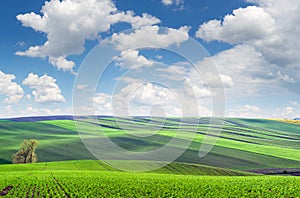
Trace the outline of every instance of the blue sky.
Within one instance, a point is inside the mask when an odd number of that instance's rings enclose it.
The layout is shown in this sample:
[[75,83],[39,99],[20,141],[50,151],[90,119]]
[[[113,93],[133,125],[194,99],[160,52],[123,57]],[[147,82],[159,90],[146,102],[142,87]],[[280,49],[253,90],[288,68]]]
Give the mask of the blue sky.
[[[284,117],[289,118],[300,117],[299,82],[300,42],[298,38],[300,33],[300,3],[295,0],[236,0],[230,1],[208,0],[130,0],[126,1],[94,0],[68,0],[34,1],[30,3],[18,0],[4,0],[0,9],[1,13],[0,22],[2,28],[0,32],[0,83],[1,117],[13,117],[39,115],[73,114],[73,88],[83,94],[87,91],[93,94],[93,98],[87,98],[88,104],[79,108],[83,115],[85,112],[109,115],[158,115],[181,116],[183,111],[188,115],[210,116],[213,112],[215,92],[222,89],[227,97],[221,100],[226,109],[225,116],[236,117]],[[92,49],[99,44],[103,45],[105,39],[118,56],[112,58],[112,65],[103,65],[99,57],[99,67],[107,67],[98,84],[91,88],[86,84],[77,84],[76,79],[83,75],[79,71],[80,66],[84,67],[83,60],[88,59]],[[169,53],[166,49],[179,48],[185,45],[192,38],[207,51],[207,55],[202,57],[200,52],[199,60],[193,65],[180,54]],[[141,45],[154,46],[155,49],[146,48],[138,49]],[[214,73],[210,67],[217,68],[218,73]],[[194,53],[194,48],[190,48],[190,54]],[[120,33],[127,29],[132,29],[125,33]],[[202,71],[197,74],[196,68]],[[196,113],[192,107],[196,107]]]

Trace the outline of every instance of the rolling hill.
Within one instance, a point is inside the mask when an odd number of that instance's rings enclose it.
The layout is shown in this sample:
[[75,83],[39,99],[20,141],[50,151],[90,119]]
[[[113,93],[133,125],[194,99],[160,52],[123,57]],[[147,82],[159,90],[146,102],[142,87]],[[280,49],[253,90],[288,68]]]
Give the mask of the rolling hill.
[[[99,117],[99,122],[95,123],[87,118],[82,120],[86,128],[90,130],[91,135],[93,127],[101,127],[110,138],[110,139],[123,148],[134,151],[147,151],[159,148],[171,139],[174,135],[179,127],[187,133],[195,133],[195,139],[183,155],[176,160],[178,162],[207,165],[211,166],[227,168],[238,170],[246,170],[276,168],[300,168],[300,131],[298,125],[280,122],[274,120],[256,119],[243,119],[227,118],[223,126],[213,125],[217,129],[221,129],[222,131],[216,144],[210,153],[204,157],[200,158],[198,152],[207,129],[211,121],[207,118],[202,118],[198,119],[194,118],[181,120],[177,118],[154,118],[150,121],[148,117],[136,117],[133,119],[125,118]],[[40,162],[44,162],[74,160],[91,160],[96,159],[88,151],[81,141],[71,116],[61,116],[57,117],[41,117],[8,119],[0,121],[0,163],[5,164],[10,163],[11,157],[19,148],[20,143],[25,139],[38,139],[40,143],[36,152]],[[133,125],[136,127],[136,133],[150,134],[152,131],[143,130],[143,126],[148,125],[155,127],[163,126],[155,135],[146,138],[141,136],[132,136],[125,131],[120,129],[119,124],[128,126]],[[197,131],[193,131],[196,125],[198,127]]]

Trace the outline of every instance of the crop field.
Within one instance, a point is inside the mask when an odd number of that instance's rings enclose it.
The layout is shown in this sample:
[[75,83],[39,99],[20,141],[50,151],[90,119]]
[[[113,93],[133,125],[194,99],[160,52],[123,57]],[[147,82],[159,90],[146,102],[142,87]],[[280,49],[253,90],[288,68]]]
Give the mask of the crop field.
[[295,124],[300,125],[300,120],[296,119],[298,120],[284,119],[277,118],[273,118],[269,120],[273,120],[277,121],[291,124]]
[[[77,160],[75,161],[47,162],[47,163],[24,164],[12,165],[14,164],[6,165],[1,165],[0,173],[11,172],[31,172],[36,171],[36,172],[59,171],[92,171],[97,172],[101,171],[122,172],[108,164],[98,160]],[[170,174],[185,175],[201,175],[224,176],[246,176],[257,175],[252,173],[220,168],[210,166],[206,166],[197,164],[192,164],[174,162],[170,164],[165,164],[165,166],[158,169],[150,171],[150,173]],[[119,163],[123,163],[129,166],[134,167],[138,167],[143,165],[150,166],[154,166],[158,163],[162,163],[164,162],[142,161],[119,161]]]
[[234,177],[218,176],[202,176],[180,175],[164,174],[142,173],[99,172],[85,171],[77,171],[73,172],[67,171],[60,171],[50,172],[47,171],[43,172],[22,172],[0,173],[0,188],[4,189],[10,186],[11,190],[7,191],[6,197],[300,197],[299,177],[257,176]]
[[[154,118],[150,119],[146,117],[126,118],[99,117],[97,121],[87,118],[82,119],[78,122],[81,126],[79,134],[73,120],[69,117],[48,117],[44,118],[22,118],[0,121],[0,196],[11,197],[300,197],[300,177],[260,175],[246,171],[270,174],[274,172],[282,175],[287,174],[281,170],[292,170],[298,172],[300,165],[300,136],[299,125],[264,119],[226,119],[224,125],[207,118],[196,119],[192,118],[181,120],[177,118]],[[95,158],[87,149],[81,140],[80,135],[87,138],[94,137],[99,127],[116,145],[132,151],[150,151],[161,147],[167,143],[176,136],[177,130],[180,130],[182,140],[186,140],[193,134],[194,138],[187,150],[174,162],[170,164],[160,161],[126,160],[113,161],[101,161]],[[36,151],[39,163],[31,164],[10,164],[12,155],[19,149],[21,142],[25,139],[36,139],[40,142]],[[214,147],[205,157],[198,157],[199,149],[210,126],[221,131]],[[119,163],[137,169],[141,166],[146,166],[150,167],[166,163],[164,167],[149,172],[139,173],[125,172],[118,170],[109,164],[109,162]],[[157,130],[155,134],[150,129]],[[215,138],[213,133],[209,135]],[[176,145],[172,145],[176,149]]]
[[[171,140],[176,133],[178,128],[188,135],[194,133],[195,137],[186,152],[175,161],[179,162],[192,163],[241,170],[261,169],[270,168],[296,168],[300,167],[300,133],[299,126],[297,125],[270,120],[258,119],[226,119],[225,125],[212,125],[217,129],[221,129],[220,137],[209,154],[201,158],[198,156],[198,152],[210,122],[209,118],[204,118],[198,119],[194,118],[182,120],[175,118],[161,119],[163,118],[155,118],[139,117],[133,119],[123,118],[100,117],[98,122],[87,119],[81,121],[87,135],[93,135],[93,128],[100,127],[110,139],[118,145],[128,150],[137,151],[150,151],[161,147]],[[21,142],[25,139],[37,139],[40,143],[36,152],[38,156],[38,162],[96,159],[91,155],[83,144],[77,131],[73,120],[67,117],[51,118],[2,120],[0,123],[0,163],[6,164],[11,162],[11,157],[18,149]],[[131,133],[142,134],[147,134],[152,132],[149,130],[145,130],[143,126],[148,126],[147,129],[154,127],[162,127],[152,137],[146,137],[132,136],[119,126],[131,127]],[[183,134],[180,138],[184,138]]]

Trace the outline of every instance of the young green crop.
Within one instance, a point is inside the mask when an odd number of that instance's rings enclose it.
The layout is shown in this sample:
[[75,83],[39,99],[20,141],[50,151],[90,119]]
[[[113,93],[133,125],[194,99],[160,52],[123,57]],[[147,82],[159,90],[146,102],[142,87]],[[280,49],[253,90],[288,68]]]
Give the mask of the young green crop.
[[[126,118],[99,117],[99,122],[87,119],[82,121],[81,124],[88,133],[85,135],[90,135],[94,133],[94,128],[98,128],[100,125],[105,133],[111,140],[124,149],[138,152],[154,150],[161,148],[175,136],[179,127],[189,136],[191,132],[196,133],[195,138],[191,145],[181,157],[176,160],[179,162],[183,162],[208,165],[241,170],[273,168],[296,168],[300,167],[300,140],[299,125],[290,124],[262,119],[236,119],[230,118],[226,119],[224,126],[214,125],[215,128],[223,128],[215,147],[203,158],[199,158],[198,153],[208,127],[211,121],[207,118],[194,119],[187,119],[169,118],[165,119],[159,118],[152,118],[151,122],[146,118],[140,117],[133,120]],[[14,122],[10,121],[0,122],[0,164],[4,164],[11,163],[11,157],[19,148],[19,143],[26,139],[38,139],[40,143],[36,153],[40,162],[96,159],[89,152],[83,144],[77,131],[73,120],[47,120],[49,121],[23,122]],[[128,134],[125,130],[120,130],[119,126],[128,124],[135,126],[140,129],[134,132],[143,135],[148,135],[153,132],[150,130],[141,130],[147,126],[156,127],[160,129],[154,136],[145,138]],[[195,131],[195,125],[199,129]],[[181,138],[185,138],[184,133]],[[175,150],[177,145],[173,145]]]
[[277,177],[271,176],[233,177],[215,176],[211,177],[205,176],[189,176],[161,174],[137,173],[104,172],[79,171],[81,172],[54,171],[56,172],[45,172],[7,173],[1,173],[0,178],[1,187],[9,184],[15,186],[6,197],[244,197],[300,197],[299,177]]

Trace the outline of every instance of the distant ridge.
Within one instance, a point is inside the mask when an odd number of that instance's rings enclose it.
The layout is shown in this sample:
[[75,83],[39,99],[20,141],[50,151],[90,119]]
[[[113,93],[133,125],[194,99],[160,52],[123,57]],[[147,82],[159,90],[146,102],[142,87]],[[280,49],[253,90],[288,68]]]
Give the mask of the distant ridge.
[[26,117],[10,118],[0,119],[3,120],[7,120],[17,122],[32,122],[39,121],[56,120],[73,120],[74,118],[73,116],[67,115],[62,115],[60,116],[40,116]]
[[[40,116],[24,117],[6,118],[0,119],[0,121],[3,120],[17,122],[33,122],[40,121],[57,120],[74,120],[74,118],[81,119],[87,118],[90,116],[81,116],[63,115],[59,115],[55,116]],[[97,116],[98,118],[109,117],[113,117],[111,116]],[[96,116],[92,116],[90,117],[94,117]]]

